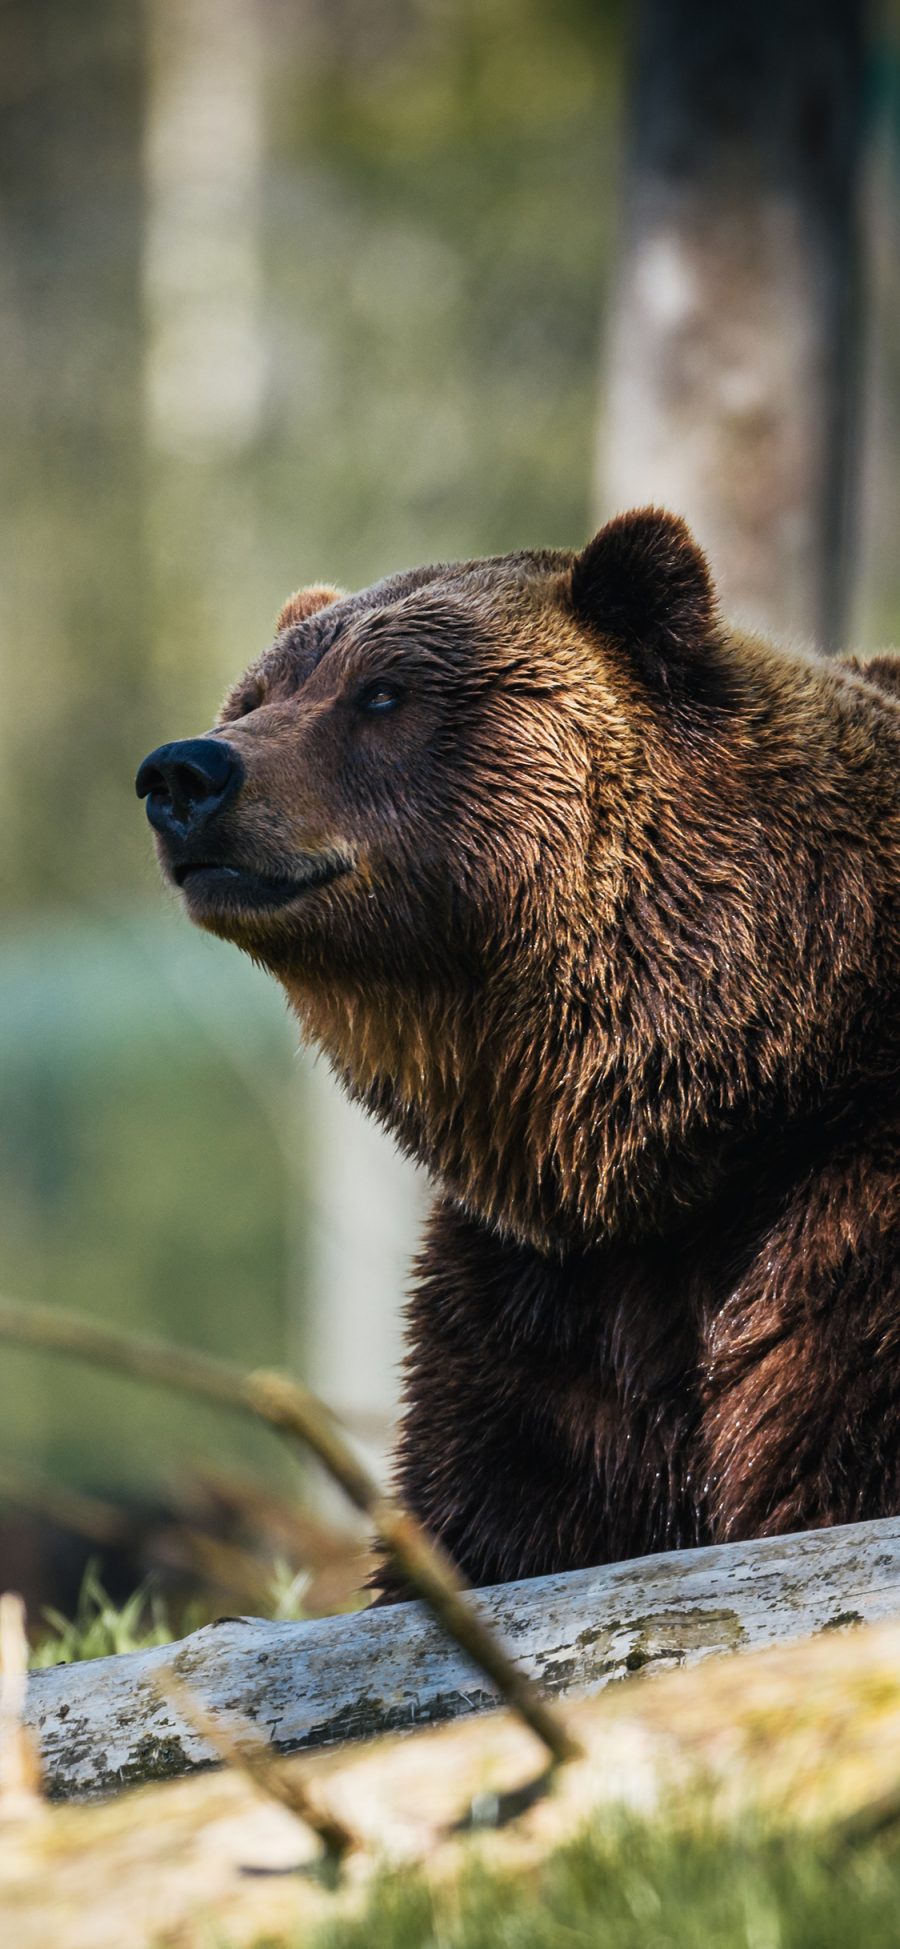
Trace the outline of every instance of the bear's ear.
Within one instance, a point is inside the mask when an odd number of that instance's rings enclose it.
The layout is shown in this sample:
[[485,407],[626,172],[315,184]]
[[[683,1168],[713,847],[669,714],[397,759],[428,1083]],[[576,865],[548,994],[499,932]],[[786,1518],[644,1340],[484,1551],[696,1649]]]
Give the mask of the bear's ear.
[[648,676],[655,676],[666,690],[690,688],[689,665],[701,655],[717,621],[716,599],[706,559],[682,518],[650,507],[617,517],[604,526],[575,560],[571,573],[571,602],[578,616],[601,634],[626,647]]
[[307,620],[319,611],[340,599],[345,592],[327,585],[311,585],[298,591],[284,604],[276,620],[276,634]]

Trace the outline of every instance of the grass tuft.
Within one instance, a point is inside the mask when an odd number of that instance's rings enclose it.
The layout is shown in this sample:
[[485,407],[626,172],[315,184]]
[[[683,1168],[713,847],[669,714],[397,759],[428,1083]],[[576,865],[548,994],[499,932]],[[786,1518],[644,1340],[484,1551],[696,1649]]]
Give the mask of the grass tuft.
[[[105,1591],[95,1559],[85,1569],[74,1617],[69,1620],[56,1608],[46,1607],[42,1614],[48,1629],[39,1636],[29,1656],[32,1670],[162,1646],[211,1621],[215,1611],[198,1600],[180,1606],[176,1623],[163,1596],[149,1580],[141,1585],[118,1607]],[[307,1572],[296,1573],[283,1559],[275,1561],[261,1613],[280,1621],[301,1621],[305,1618],[304,1597],[310,1579]]]
[[168,1644],[176,1636],[163,1597],[147,1583],[138,1587],[120,1608],[109,1598],[101,1582],[96,1562],[90,1562],[85,1570],[74,1618],[69,1619],[52,1607],[45,1608],[43,1616],[49,1628],[32,1649],[30,1663],[33,1670]]

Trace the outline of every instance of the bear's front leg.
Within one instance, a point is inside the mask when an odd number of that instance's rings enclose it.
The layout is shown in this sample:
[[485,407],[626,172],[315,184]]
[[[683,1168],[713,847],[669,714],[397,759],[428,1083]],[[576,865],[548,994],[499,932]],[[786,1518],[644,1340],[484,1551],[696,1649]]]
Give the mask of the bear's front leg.
[[851,1148],[805,1176],[755,1252],[741,1280],[711,1320],[705,1364],[704,1471],[712,1537],[722,1542],[879,1518],[900,1510],[900,1138],[889,1126],[869,1149]]
[[[597,1251],[555,1259],[500,1237],[447,1202],[434,1207],[410,1309],[404,1410],[395,1464],[395,1487],[401,1500],[443,1545],[469,1585],[482,1585],[577,1568],[703,1540],[692,1497],[692,1438],[696,1413],[695,1344],[671,1305],[671,1263],[657,1271],[647,1258],[627,1260]],[[387,1600],[412,1595],[387,1570],[375,1581]]]

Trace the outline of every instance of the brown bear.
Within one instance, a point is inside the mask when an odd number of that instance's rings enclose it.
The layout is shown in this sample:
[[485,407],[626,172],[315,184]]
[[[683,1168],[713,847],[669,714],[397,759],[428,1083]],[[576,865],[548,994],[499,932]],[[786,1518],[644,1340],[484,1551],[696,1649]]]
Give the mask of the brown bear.
[[610,522],[581,553],[531,552],[402,573],[351,597],[317,586],[286,604],[273,643],[231,693],[212,734],[155,751],[138,773],[164,869],[197,924],[242,946],[282,982],[305,1035],[323,1048],[348,1088],[431,1173],[437,1194],[413,1291],[397,1489],[474,1583],[496,1582],[672,1548],[879,1516],[900,1511],[900,1298],[897,1005],[900,941],[900,660],[828,662],[778,650],[721,622],[705,560],[681,520],[648,509]]

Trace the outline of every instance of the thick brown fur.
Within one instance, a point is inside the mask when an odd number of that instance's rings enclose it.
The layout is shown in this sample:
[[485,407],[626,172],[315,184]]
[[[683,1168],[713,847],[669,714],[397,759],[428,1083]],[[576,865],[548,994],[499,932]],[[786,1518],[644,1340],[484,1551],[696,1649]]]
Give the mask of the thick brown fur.
[[241,892],[215,902],[186,890],[193,919],[242,945],[281,979],[307,1036],[324,1048],[346,1085],[432,1173],[437,1196],[413,1290],[397,1488],[475,1582],[492,1582],[683,1545],[853,1520],[900,1511],[900,1145],[897,996],[900,955],[900,661],[828,662],[779,651],[720,622],[705,560],[681,521],[650,509],[609,524],[580,555],[535,554],[415,571],[352,597],[288,605],[277,640],[229,699],[217,730],[241,752],[245,784],[218,820],[215,857],[297,891],[274,909]]

